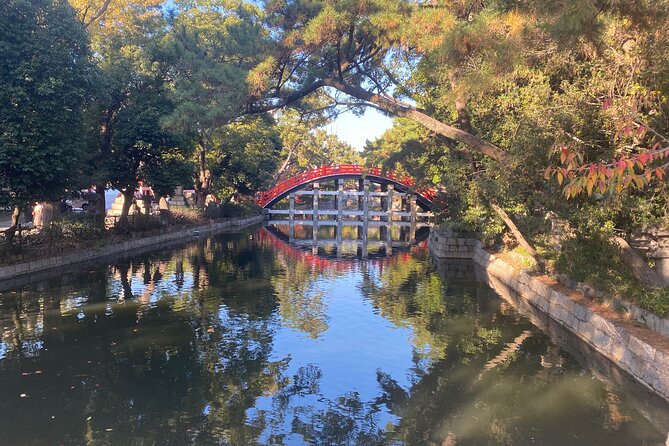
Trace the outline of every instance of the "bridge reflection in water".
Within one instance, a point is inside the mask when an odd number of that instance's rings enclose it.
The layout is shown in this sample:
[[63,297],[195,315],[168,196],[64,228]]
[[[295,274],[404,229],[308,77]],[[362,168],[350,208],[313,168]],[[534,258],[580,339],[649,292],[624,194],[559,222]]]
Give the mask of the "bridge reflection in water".
[[371,252],[383,251],[385,255],[392,254],[394,249],[405,248],[416,242],[422,236],[426,236],[432,215],[427,202],[421,202],[421,196],[408,190],[402,192],[395,190],[395,185],[373,182],[368,179],[348,179],[338,178],[330,181],[313,182],[287,194],[265,209],[267,225],[275,228],[286,237],[289,242],[304,247],[311,247],[315,254],[320,248],[338,256],[355,252],[364,259]]
[[283,251],[290,249],[300,253],[301,258],[307,253],[311,256],[326,259],[370,259],[387,257],[399,253],[408,253],[414,248],[425,248],[429,229],[421,228],[417,231],[414,238],[410,241],[409,230],[401,227],[393,228],[391,241],[384,240],[381,228],[368,228],[368,237],[358,240],[356,227],[344,227],[342,237],[336,237],[337,227],[329,226],[318,228],[316,238],[313,237],[313,227],[309,226],[297,225],[293,228],[294,237],[289,237],[287,224],[272,225],[267,224],[261,232],[262,236],[273,242],[274,245]]

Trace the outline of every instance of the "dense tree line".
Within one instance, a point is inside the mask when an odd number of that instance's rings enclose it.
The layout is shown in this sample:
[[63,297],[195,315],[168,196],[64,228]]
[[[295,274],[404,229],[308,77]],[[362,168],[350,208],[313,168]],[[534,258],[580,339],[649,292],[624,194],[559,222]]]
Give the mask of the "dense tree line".
[[[166,2],[154,0],[11,0],[2,4],[0,47],[3,55],[0,82],[3,105],[0,117],[0,206],[15,208],[14,223],[32,202],[58,199],[95,184],[99,215],[105,210],[104,190],[114,187],[126,196],[122,219],[126,217],[139,182],[153,186],[160,195],[170,195],[178,184],[197,191],[199,206],[204,206],[206,196],[211,193],[225,201],[237,193],[251,195],[257,190],[269,186],[280,166],[284,172],[329,160],[329,148],[346,159],[356,155],[350,146],[324,133],[323,126],[330,121],[325,110],[307,106],[297,113],[247,114],[249,89],[246,78],[262,60],[271,39],[263,25],[264,9],[246,2]],[[294,146],[299,137],[301,147]]]
[[546,217],[567,222],[577,237],[622,247],[623,259],[646,285],[657,283],[643,267],[638,271],[625,239],[643,227],[667,227],[667,155],[669,151],[669,38],[662,30],[669,17],[668,2],[643,0],[542,2],[537,0],[443,1],[361,0],[321,1],[303,0],[205,0],[165,2],[156,0],[12,0],[2,4],[0,44],[6,57],[2,65],[0,127],[0,198],[18,210],[29,201],[49,199],[85,185],[96,184],[99,191],[112,186],[130,195],[141,180],[168,192],[175,184],[192,184],[201,199],[212,192],[224,198],[239,192],[247,194],[310,164],[356,158],[360,155],[323,131],[323,125],[343,110],[374,108],[395,118],[394,127],[365,150],[366,162],[406,170],[425,184],[441,187],[448,206],[438,208],[444,224],[475,230],[493,242],[508,230],[533,256],[547,256]]

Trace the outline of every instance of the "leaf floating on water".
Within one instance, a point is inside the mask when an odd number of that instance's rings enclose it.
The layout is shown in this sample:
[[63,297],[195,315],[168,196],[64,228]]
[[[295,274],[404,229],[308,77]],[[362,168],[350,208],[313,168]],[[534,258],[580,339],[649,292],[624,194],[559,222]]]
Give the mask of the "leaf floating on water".
[[210,326],[207,330],[207,333],[214,333],[215,331],[215,329],[214,328]]

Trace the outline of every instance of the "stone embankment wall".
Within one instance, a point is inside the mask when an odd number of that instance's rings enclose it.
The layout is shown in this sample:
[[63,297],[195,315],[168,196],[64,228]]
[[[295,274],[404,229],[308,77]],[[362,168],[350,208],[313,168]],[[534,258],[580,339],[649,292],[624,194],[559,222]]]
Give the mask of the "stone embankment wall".
[[[604,299],[604,305],[580,292],[550,278],[519,269],[483,249],[479,242],[470,237],[444,230],[432,229],[428,243],[430,250],[440,265],[447,258],[472,258],[482,269],[490,286],[501,283],[516,293],[524,300],[554,320],[604,357],[610,360],[637,381],[666,400],[669,400],[669,339],[666,335],[666,321],[630,304]],[[649,326],[640,326],[640,320]]]
[[475,247],[477,243],[477,239],[468,234],[459,233],[449,230],[436,228],[432,228],[429,235],[428,244],[430,250],[436,258],[472,259],[474,256]]
[[472,259],[482,267],[487,275],[493,276],[518,294],[525,300],[548,315],[588,344],[597,352],[610,360],[642,384],[665,399],[669,401],[669,340],[646,327],[641,327],[623,314],[600,304],[548,277],[533,274],[525,270],[519,270],[477,245]]
[[161,234],[151,236],[134,238],[123,242],[99,248],[92,248],[81,250],[77,250],[68,254],[56,256],[0,267],[0,281],[19,278],[23,276],[31,275],[82,263],[89,262],[93,260],[117,255],[130,251],[138,251],[145,248],[154,247],[193,237],[195,235],[203,235],[227,229],[237,229],[247,226],[261,223],[263,219],[262,215],[252,217],[231,219],[210,224],[167,231]]
[[606,303],[616,310],[628,314],[631,318],[653,330],[665,337],[669,338],[669,320],[661,317],[649,311],[639,307],[627,301],[622,300],[602,292],[585,283],[579,282],[563,274],[558,274],[556,278],[560,283],[589,297]]
[[655,392],[650,391],[635,379],[619,367],[612,361],[595,351],[591,345],[575,335],[562,324],[534,306],[509,287],[501,280],[479,267],[477,271],[477,276],[487,282],[494,291],[503,299],[509,303],[521,314],[528,318],[531,323],[548,335],[553,343],[576,359],[582,367],[587,370],[600,381],[607,393],[624,394],[626,404],[641,414],[660,432],[669,432],[669,406],[664,399]]

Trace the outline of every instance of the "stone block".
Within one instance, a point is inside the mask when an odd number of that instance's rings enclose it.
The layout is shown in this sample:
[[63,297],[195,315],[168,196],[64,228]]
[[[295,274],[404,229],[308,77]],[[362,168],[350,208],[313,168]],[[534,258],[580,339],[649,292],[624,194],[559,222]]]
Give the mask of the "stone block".
[[661,372],[652,364],[646,363],[644,367],[640,379],[650,386],[655,389],[664,388],[666,389],[667,385],[665,378]]
[[543,312],[548,313],[550,309],[550,302],[548,301],[544,298],[540,296],[532,295],[532,296],[529,300],[536,306],[543,311]]
[[623,349],[621,357],[619,361],[620,365],[623,369],[627,371],[634,376],[640,379],[644,369],[645,363],[638,355],[634,354],[631,350],[627,349]]
[[570,298],[566,295],[558,291],[553,290],[553,293],[558,294],[562,296],[562,300],[561,305],[569,312],[575,314],[577,306],[582,306],[575,302]]
[[592,343],[597,349],[601,351],[606,352],[610,351],[612,342],[613,342],[611,338],[608,334],[597,329],[594,333],[594,335],[592,339]]
[[588,321],[592,313],[590,309],[583,305],[576,305],[575,310],[575,315],[579,320],[584,321]]
[[656,354],[656,349],[653,347],[635,337],[631,336],[628,344],[628,348],[646,362],[653,362]]

